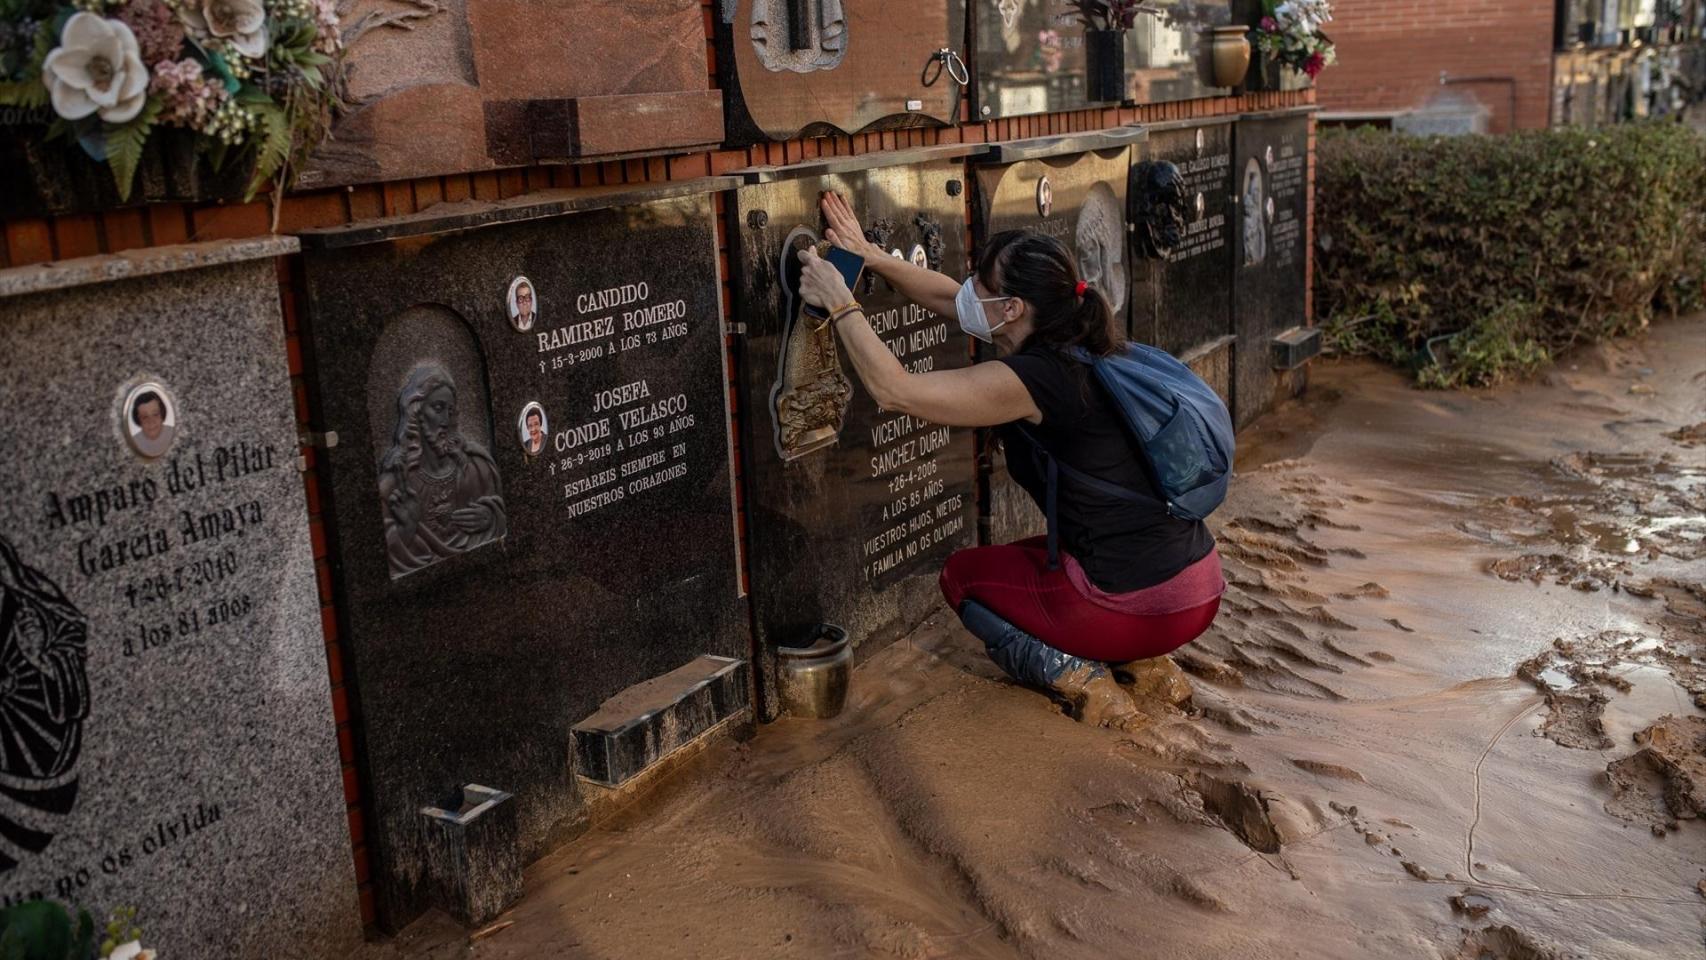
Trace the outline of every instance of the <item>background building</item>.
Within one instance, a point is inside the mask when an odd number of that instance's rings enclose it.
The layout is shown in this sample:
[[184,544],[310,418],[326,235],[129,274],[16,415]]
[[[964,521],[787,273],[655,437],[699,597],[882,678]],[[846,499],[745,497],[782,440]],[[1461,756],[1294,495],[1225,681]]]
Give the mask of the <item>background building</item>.
[[1376,124],[1419,134],[1480,132],[1497,133],[1559,125],[1588,125],[1679,113],[1706,94],[1706,67],[1701,40],[1706,4],[1696,0],[1340,0],[1330,34],[1339,46],[1340,66],[1322,75],[1318,94],[1324,124]]

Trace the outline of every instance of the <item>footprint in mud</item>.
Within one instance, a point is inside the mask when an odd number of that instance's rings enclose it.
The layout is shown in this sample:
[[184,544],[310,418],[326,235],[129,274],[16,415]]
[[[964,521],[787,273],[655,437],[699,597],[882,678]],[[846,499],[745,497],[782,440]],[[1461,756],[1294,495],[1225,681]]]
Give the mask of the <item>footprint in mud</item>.
[[1279,853],[1282,845],[1280,833],[1269,813],[1269,798],[1260,790],[1242,782],[1226,780],[1200,773],[1187,782],[1200,799],[1203,810],[1252,849],[1264,853]]

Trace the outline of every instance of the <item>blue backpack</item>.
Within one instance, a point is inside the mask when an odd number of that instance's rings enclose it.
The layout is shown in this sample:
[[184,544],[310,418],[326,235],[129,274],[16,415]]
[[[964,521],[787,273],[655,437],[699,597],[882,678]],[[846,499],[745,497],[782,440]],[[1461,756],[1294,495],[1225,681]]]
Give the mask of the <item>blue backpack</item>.
[[[1211,387],[1175,357],[1155,347],[1129,342],[1124,353],[1096,359],[1076,348],[1069,355],[1091,366],[1135,442],[1155,488],[1162,494],[1168,515],[1185,520],[1203,520],[1225,500],[1236,450],[1233,425],[1225,403]],[[1098,478],[1063,463],[1049,452],[1027,422],[1017,424],[1030,440],[1047,480],[1045,503],[1050,567],[1058,567],[1057,497],[1059,473],[1064,473],[1083,485],[1128,502],[1152,502],[1153,496]]]

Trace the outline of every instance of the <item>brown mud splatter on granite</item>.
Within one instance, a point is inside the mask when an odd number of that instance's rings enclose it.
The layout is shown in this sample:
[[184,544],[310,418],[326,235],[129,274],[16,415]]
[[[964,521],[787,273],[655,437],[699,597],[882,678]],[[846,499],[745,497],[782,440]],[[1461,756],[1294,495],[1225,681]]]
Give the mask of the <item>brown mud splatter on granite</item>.
[[1446,960],[1646,960],[1703,954],[1706,824],[1701,823],[1706,625],[1706,467],[1687,444],[1706,417],[1706,322],[1658,324],[1642,339],[1578,351],[1537,383],[1474,393],[1417,392],[1393,371],[1358,363],[1317,365],[1311,395],[1240,436],[1240,474],[1215,522],[1230,588],[1215,626],[1172,658],[1185,675],[1159,668],[1126,675],[1149,724],[1130,734],[1084,728],[1044,697],[1005,681],[948,615],[863,662],[841,718],[770,724],[749,743],[711,748],[629,811],[529,868],[526,899],[503,917],[514,924],[476,942],[437,914],[371,950],[372,958],[519,960],[523,958],[1040,958],[1413,957]]

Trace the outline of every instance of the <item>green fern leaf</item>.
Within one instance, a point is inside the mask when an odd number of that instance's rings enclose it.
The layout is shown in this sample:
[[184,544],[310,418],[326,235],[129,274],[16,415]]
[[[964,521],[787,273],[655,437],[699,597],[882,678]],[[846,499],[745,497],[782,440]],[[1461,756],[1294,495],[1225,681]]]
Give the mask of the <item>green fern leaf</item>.
[[144,147],[161,110],[161,102],[151,98],[136,117],[122,125],[106,125],[105,142],[108,163],[112,170],[121,201],[128,201],[137,169],[140,164]]
[[269,102],[266,106],[257,106],[255,110],[259,123],[259,141],[256,150],[256,160],[254,173],[245,195],[245,201],[251,200],[263,185],[271,181],[288,162],[293,139],[291,122],[285,110]]
[[47,106],[49,102],[49,92],[44,84],[36,80],[26,80],[14,82],[0,82],[0,106],[16,107],[25,110],[32,110]]

